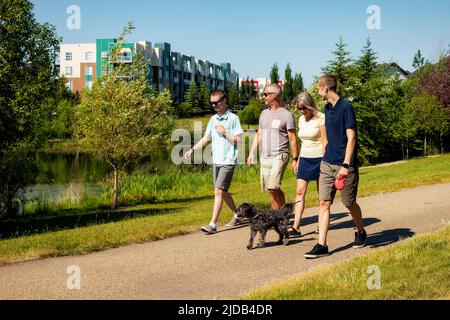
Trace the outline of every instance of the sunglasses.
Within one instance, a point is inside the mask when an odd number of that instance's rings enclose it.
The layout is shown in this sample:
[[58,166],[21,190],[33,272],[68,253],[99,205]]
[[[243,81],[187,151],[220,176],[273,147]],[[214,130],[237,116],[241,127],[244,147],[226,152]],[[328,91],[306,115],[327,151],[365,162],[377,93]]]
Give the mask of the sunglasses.
[[265,98],[266,97],[273,94],[276,94],[272,92],[270,93],[264,93]]
[[211,104],[214,105],[218,105],[223,99],[224,101],[225,96],[221,96],[223,97],[219,100],[217,101],[211,101]]

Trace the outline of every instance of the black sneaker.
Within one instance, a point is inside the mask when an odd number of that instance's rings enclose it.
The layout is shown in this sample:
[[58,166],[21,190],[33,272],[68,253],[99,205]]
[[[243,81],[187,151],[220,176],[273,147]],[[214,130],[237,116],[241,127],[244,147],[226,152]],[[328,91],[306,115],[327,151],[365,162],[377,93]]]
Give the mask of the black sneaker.
[[366,246],[367,233],[366,232],[364,228],[362,231],[355,232],[355,240],[353,246],[354,249],[362,248]]
[[307,259],[315,259],[321,257],[328,256],[329,254],[328,248],[327,246],[323,246],[319,244],[316,244],[313,249],[309,252],[305,253],[304,256]]

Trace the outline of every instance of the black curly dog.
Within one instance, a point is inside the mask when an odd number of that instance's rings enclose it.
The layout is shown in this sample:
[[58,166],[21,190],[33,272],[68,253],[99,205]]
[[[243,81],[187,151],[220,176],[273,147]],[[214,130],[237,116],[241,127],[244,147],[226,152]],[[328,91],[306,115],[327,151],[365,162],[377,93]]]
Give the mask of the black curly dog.
[[263,248],[265,244],[265,239],[267,231],[272,228],[278,233],[280,237],[277,243],[287,245],[289,244],[289,234],[288,229],[290,216],[293,212],[294,204],[285,204],[281,209],[267,210],[257,210],[252,204],[244,203],[236,210],[236,214],[239,219],[248,218],[250,223],[251,236],[247,248],[249,250],[253,249],[253,242],[257,232],[260,232],[260,241],[258,245],[259,248]]

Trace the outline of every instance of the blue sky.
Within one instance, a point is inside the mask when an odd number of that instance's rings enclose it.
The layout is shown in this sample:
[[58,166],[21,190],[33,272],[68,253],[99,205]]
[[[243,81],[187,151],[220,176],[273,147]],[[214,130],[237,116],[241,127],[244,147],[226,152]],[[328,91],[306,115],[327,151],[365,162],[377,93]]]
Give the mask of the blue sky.
[[[31,0],[35,6],[34,12],[37,20],[55,25],[64,43],[95,42],[96,38],[115,38],[128,21],[133,21],[136,29],[127,39],[131,41],[146,40],[152,43],[162,41],[171,43],[172,50],[216,63],[229,62],[242,77],[269,77],[271,64],[278,63],[282,79],[286,65],[289,61],[294,72],[302,72],[306,86],[311,83],[313,76],[320,74],[321,69],[332,57],[331,53],[340,35],[344,38],[353,57],[358,57],[366,39],[370,37],[381,62],[397,62],[405,69],[413,71],[411,64],[414,55],[419,48],[427,59],[433,60],[442,49],[447,49],[450,42],[450,0],[349,0],[343,1],[323,0],[319,1],[287,0],[229,0],[225,1],[203,0],[173,0],[169,1],[135,0]],[[69,15],[65,12],[69,5],[78,5],[81,10],[81,30],[70,30],[65,26]],[[381,30],[368,30],[366,23],[370,15],[366,9],[371,5],[378,5],[381,11]]]

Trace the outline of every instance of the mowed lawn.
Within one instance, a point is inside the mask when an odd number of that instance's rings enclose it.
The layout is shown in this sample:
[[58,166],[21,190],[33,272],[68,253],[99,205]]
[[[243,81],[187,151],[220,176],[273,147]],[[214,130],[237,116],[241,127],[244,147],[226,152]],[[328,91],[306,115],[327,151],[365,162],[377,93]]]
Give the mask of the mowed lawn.
[[[0,240],[0,264],[11,263],[26,260],[65,255],[82,254],[135,243],[158,240],[195,231],[210,221],[213,199],[211,189],[211,197],[200,197],[196,200],[137,206],[117,211],[114,213],[139,213],[140,217],[132,218],[120,221],[87,226],[65,230],[49,232]],[[395,165],[361,169],[359,196],[365,196],[425,185],[450,182],[450,154],[440,156],[418,159]],[[261,208],[268,208],[268,196],[260,191],[259,180],[257,181],[238,184],[232,184],[231,191],[238,205],[244,202],[250,202]],[[289,202],[295,198],[295,189],[296,181],[293,172],[288,171],[282,186]],[[317,206],[318,195],[314,183],[308,191],[306,203],[307,207]],[[232,218],[232,213],[226,208],[222,214],[219,223],[223,224]],[[100,213],[107,214],[107,210]]]
[[240,299],[263,300],[353,300],[374,299],[389,300],[438,299],[450,300],[450,225],[447,225],[444,229],[438,232],[408,239],[394,245],[356,257],[347,262],[327,267],[323,267],[304,274],[274,283],[246,294]]

